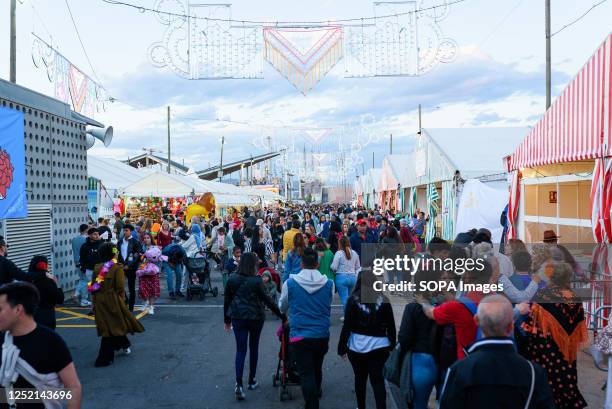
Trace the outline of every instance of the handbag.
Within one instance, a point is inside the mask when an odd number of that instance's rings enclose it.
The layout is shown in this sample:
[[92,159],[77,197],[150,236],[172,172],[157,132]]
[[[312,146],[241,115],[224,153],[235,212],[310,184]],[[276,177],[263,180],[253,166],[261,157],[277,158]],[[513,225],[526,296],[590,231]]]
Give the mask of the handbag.
[[400,343],[398,342],[395,347],[390,354],[385,363],[383,369],[383,376],[388,382],[398,386],[400,385],[402,364],[403,362],[403,352]]

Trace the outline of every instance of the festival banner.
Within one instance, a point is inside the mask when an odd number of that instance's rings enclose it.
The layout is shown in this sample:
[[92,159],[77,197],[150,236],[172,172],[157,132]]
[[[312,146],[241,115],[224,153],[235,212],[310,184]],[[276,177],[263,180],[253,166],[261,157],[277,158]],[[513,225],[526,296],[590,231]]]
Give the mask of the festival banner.
[[27,203],[25,159],[24,136],[24,116],[22,112],[4,107],[0,107],[0,219],[9,218],[24,218],[28,216]]
[[343,36],[343,30],[341,26],[324,26],[313,28],[289,27],[278,28],[265,26],[263,30],[265,46],[265,59],[280,73],[302,93],[306,95],[333,67],[343,56],[342,40]]

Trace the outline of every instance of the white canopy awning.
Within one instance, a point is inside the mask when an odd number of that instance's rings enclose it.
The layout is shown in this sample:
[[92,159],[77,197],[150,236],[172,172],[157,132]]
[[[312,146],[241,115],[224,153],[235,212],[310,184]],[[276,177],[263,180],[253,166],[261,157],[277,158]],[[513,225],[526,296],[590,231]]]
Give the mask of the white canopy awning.
[[210,193],[214,195],[216,204],[221,207],[234,206],[252,206],[257,204],[261,201],[271,201],[281,197],[272,192],[254,189],[250,187],[240,187],[229,184],[203,180],[196,177],[174,174],[156,171],[143,177],[139,180],[121,189],[120,193],[127,196],[138,197],[148,196],[161,197],[179,197],[193,195],[201,195],[206,193]]
[[103,186],[108,190],[118,190],[143,178],[150,171],[143,169],[137,169],[124,163],[114,159],[100,157],[89,155],[87,157],[87,167],[88,176],[100,180]]
[[397,190],[406,178],[408,173],[408,166],[411,159],[411,155],[387,155],[384,159],[377,191],[390,191]]

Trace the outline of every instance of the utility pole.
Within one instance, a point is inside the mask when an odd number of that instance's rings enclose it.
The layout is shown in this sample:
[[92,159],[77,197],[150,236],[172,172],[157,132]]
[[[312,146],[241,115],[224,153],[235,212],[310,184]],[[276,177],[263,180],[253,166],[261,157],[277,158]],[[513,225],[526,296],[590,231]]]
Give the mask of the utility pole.
[[546,46],[546,109],[550,108],[551,104],[551,0],[545,0],[545,6]]
[[419,104],[418,107],[418,133],[421,134],[422,128],[422,113],[421,104]]
[[373,151],[372,153],[372,169],[376,168],[375,167],[375,155]]
[[171,171],[171,143],[170,122],[170,106],[168,106],[167,109],[167,129],[168,159],[168,163],[167,170],[170,175]]
[[221,142],[220,161],[220,166],[218,174],[219,180],[220,183],[222,181],[223,171],[223,159],[224,141],[224,136],[222,136]]
[[16,0],[11,0],[10,3],[10,82],[16,83]]
[[390,153],[392,156],[393,152],[393,136],[394,135],[390,134]]

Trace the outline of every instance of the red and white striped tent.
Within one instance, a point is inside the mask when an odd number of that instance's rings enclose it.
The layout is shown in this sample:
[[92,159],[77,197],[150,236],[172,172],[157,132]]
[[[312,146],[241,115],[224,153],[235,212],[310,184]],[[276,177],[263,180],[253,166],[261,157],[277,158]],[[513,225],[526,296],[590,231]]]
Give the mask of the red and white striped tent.
[[519,183],[514,180],[520,178],[521,169],[579,161],[595,161],[591,193],[592,223],[594,237],[597,242],[612,243],[611,211],[612,193],[612,165],[610,164],[612,155],[612,35],[609,35],[588,61],[563,91],[510,157],[505,158],[509,171],[514,173],[509,209],[510,228],[508,238],[516,237],[516,221],[518,213],[519,193]]

